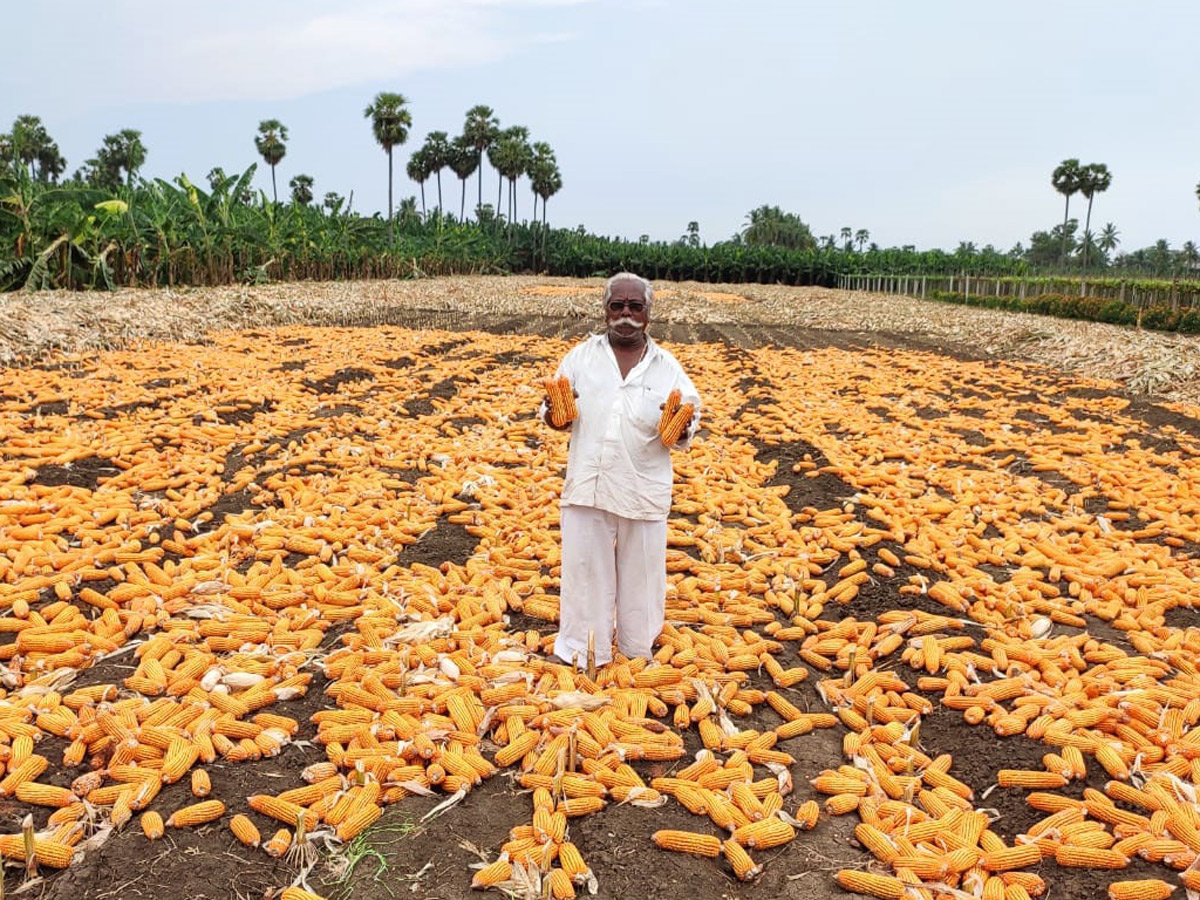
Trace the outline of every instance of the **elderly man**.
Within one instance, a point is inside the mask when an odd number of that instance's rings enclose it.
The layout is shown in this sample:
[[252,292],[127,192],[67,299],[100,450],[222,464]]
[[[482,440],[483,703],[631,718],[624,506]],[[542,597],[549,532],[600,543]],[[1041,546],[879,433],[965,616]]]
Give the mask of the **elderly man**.
[[[585,663],[592,635],[597,666],[611,662],[614,624],[619,652],[628,658],[649,657],[664,620],[666,580],[666,541],[673,477],[670,453],[662,444],[657,430],[662,408],[672,389],[680,390],[683,403],[693,403],[696,413],[676,447],[686,450],[699,420],[700,397],[677,360],[647,335],[653,299],[652,284],[635,274],[624,272],[613,276],[604,287],[603,306],[606,328],[573,348],[562,361],[556,375],[568,378],[576,394],[577,419],[562,429],[571,433],[567,469],[560,503],[562,550],[559,634],[554,646],[555,656],[568,663]],[[549,425],[548,404],[543,404],[542,417]]]

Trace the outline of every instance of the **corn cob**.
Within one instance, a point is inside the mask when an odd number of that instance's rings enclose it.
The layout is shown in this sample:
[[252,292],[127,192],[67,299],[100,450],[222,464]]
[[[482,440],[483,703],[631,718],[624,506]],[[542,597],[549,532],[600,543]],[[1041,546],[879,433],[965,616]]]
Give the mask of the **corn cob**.
[[669,449],[675,446],[682,437],[689,426],[694,414],[694,406],[690,403],[684,403],[676,411],[665,427],[660,429],[660,439],[663,446]]
[[261,835],[258,829],[248,817],[243,814],[237,814],[230,820],[230,829],[241,844],[252,848],[258,847],[261,842]]
[[564,375],[557,378],[547,378],[543,380],[543,386],[550,403],[550,413],[551,423],[557,428],[562,428],[574,421],[577,415],[573,389],[568,379]]
[[576,893],[570,877],[562,868],[554,868],[548,874],[548,884],[550,895],[555,900],[574,900]]
[[143,832],[147,839],[151,840],[155,840],[163,836],[164,832],[164,823],[160,814],[154,811],[148,811],[141,816],[140,822]]
[[1128,865],[1129,859],[1119,852],[1109,849],[1083,847],[1061,844],[1055,851],[1055,859],[1058,864],[1067,867],[1109,869],[1122,869]]
[[192,771],[191,780],[191,791],[194,796],[198,798],[203,798],[208,796],[211,791],[211,781],[207,772],[203,769],[196,769]]
[[721,852],[721,840],[714,836],[683,831],[667,830],[660,830],[653,833],[652,840],[660,849],[716,858]]
[[1167,900],[1176,888],[1163,881],[1156,879],[1145,879],[1143,880],[1117,881],[1109,883],[1108,894],[1110,900]]
[[225,804],[219,800],[206,800],[176,810],[166,821],[167,827],[187,827],[206,824],[220,818],[225,812]]
[[761,873],[761,867],[755,864],[750,856],[742,846],[733,839],[728,839],[722,845],[722,850],[726,859],[730,864],[739,880],[749,881]]
[[292,832],[286,828],[280,828],[276,832],[269,840],[262,845],[265,852],[270,856],[277,859],[283,857],[288,851],[292,844]]
[[881,900],[899,900],[904,895],[905,889],[904,883],[895,877],[853,870],[839,870],[836,875],[837,882],[846,891],[877,897]]
[[664,433],[668,427],[671,420],[674,415],[679,408],[681,403],[681,391],[677,388],[671,390],[666,400],[663,405],[658,428],[660,434]]
[[279,900],[326,900],[322,896],[296,886],[289,886],[283,890],[279,896]]
[[760,849],[768,849],[786,844],[795,838],[795,829],[790,825],[777,818],[772,817],[740,827],[734,833],[734,840],[746,847]]

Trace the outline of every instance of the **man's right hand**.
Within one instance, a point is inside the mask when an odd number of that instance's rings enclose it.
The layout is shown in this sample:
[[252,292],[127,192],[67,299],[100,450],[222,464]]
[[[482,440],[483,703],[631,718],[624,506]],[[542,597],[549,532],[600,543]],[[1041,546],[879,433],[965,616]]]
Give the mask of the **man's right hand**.
[[551,419],[551,410],[549,398],[544,399],[544,407],[545,411],[542,417],[544,423],[553,430],[561,432],[570,432],[572,428],[573,423],[568,423],[561,427],[554,425]]
[[[573,425],[573,421],[568,423],[561,427],[553,424],[550,413],[551,407],[550,397],[546,396],[543,400],[543,407],[545,411],[542,417],[543,422],[552,429],[561,432],[567,432],[571,431]],[[573,389],[572,392],[574,396],[577,400],[579,396],[578,391]]]

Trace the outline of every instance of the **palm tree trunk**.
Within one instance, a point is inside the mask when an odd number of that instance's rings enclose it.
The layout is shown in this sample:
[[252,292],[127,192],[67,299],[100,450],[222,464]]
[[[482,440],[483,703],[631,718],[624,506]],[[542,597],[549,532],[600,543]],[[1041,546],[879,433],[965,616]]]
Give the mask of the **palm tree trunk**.
[[[394,223],[393,200],[393,151],[390,145],[387,150],[388,162],[388,198],[389,244],[394,244]],[[423,182],[422,184],[422,195],[423,193]]]
[[477,207],[482,205],[482,161],[483,153],[481,148],[478,155],[478,162],[477,166],[478,170]]
[[424,186],[423,180],[420,184],[420,188],[422,209],[422,218],[424,219],[426,216],[426,206]]
[[460,222],[465,221],[465,199],[466,181],[465,177],[462,181],[462,196],[460,206]]
[[440,216],[442,209],[442,190],[440,178],[440,169],[438,169],[436,173],[438,192],[438,210]]
[[1083,267],[1086,271],[1088,260],[1088,254],[1089,248],[1088,243],[1088,237],[1090,229],[1090,217],[1092,209],[1092,203],[1094,198],[1094,194],[1088,196],[1088,207],[1085,220],[1084,245]]
[[275,203],[277,206],[278,202],[276,180],[276,164],[271,164],[272,174],[273,198]]
[[1066,268],[1067,254],[1067,223],[1069,219],[1069,209],[1070,195],[1067,193],[1065,207],[1063,229],[1062,252],[1062,265]]
[[503,178],[498,176],[498,186],[497,203],[495,209],[496,216],[499,216],[499,205],[501,201],[503,186]]
[[513,209],[513,216],[515,222],[518,217],[518,197],[516,187],[517,179],[513,178],[510,183],[511,185],[511,189]]

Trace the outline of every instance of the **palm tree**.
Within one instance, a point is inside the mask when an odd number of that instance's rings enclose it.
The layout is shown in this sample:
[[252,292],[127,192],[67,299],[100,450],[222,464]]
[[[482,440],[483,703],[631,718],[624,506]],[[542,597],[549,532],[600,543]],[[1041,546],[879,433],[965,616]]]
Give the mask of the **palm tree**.
[[[531,147],[533,161],[529,167],[529,175],[535,195],[542,199],[542,248],[543,262],[545,257],[546,227],[547,222],[546,213],[548,199],[560,190],[563,183],[560,171],[551,148],[543,142],[538,142]],[[536,222],[536,201],[534,210]],[[535,263],[536,261],[536,243],[535,245]]]
[[406,173],[410,179],[418,183],[420,187],[422,219],[426,214],[424,183],[430,175],[429,155],[425,146],[411,154],[406,167]]
[[510,223],[516,220],[516,181],[522,174],[526,174],[534,158],[534,152],[528,143],[528,129],[521,126],[514,126],[503,131],[496,142],[489,150],[489,158],[497,169],[501,182],[507,179],[509,183],[509,196],[506,211],[506,217]]
[[468,137],[464,135],[455,138],[451,144],[449,165],[462,182],[462,195],[460,207],[460,221],[465,221],[465,199],[466,181],[478,168],[481,155],[476,146]]
[[1080,190],[1081,167],[1078,158],[1065,159],[1053,172],[1051,181],[1054,189],[1066,198],[1063,232],[1062,263],[1066,266],[1067,243],[1066,245],[1067,223],[1069,216],[1069,204],[1071,196]]
[[854,240],[858,247],[859,253],[862,253],[863,247],[866,245],[870,238],[869,231],[866,229],[860,229],[855,233]]
[[462,139],[476,151],[476,167],[478,171],[478,195],[477,206],[482,206],[482,167],[483,153],[496,141],[499,130],[499,121],[491,108],[485,105],[476,105],[467,111]]
[[1107,254],[1112,252],[1120,243],[1119,237],[1119,233],[1114,224],[1110,222],[1105,225],[1100,234],[1099,240],[1097,245],[1101,251]]
[[428,173],[436,176],[438,191],[438,208],[440,213],[443,205],[440,172],[449,165],[450,145],[448,134],[443,131],[433,131],[428,134],[420,152],[425,156]]
[[39,150],[37,161],[39,179],[57,184],[59,176],[65,171],[67,163],[55,142],[49,141]]
[[393,92],[382,92],[377,94],[373,101],[364,111],[364,117],[372,119],[372,128],[375,139],[386,150],[388,161],[388,204],[389,240],[394,242],[393,205],[393,148],[398,145],[403,145],[407,139],[408,131],[412,124],[411,114],[405,108],[407,101],[403,95]]
[[299,174],[290,180],[289,187],[291,191],[293,203],[297,205],[306,206],[313,200],[313,177],[306,174]]
[[273,194],[274,203],[278,204],[276,180],[276,167],[286,154],[286,142],[288,138],[287,128],[279,121],[275,119],[260,121],[255,142],[256,148],[266,163],[271,167]]
[[850,227],[842,227],[840,230],[840,234],[843,244],[844,249],[848,252],[851,248],[851,243],[853,231]]
[[1181,260],[1187,269],[1192,270],[1200,263],[1200,251],[1194,241],[1186,241],[1179,254]]
[[15,119],[9,139],[14,160],[24,166],[28,166],[30,178],[34,176],[36,163],[40,154],[47,145],[52,143],[40,117],[32,115],[20,115]]
[[105,136],[95,157],[86,162],[90,182],[114,191],[124,182],[127,186],[132,184],[132,179],[146,159],[146,149],[141,140],[141,132],[134,129],[124,129],[118,133]]
[[1083,266],[1086,271],[1088,259],[1088,250],[1091,236],[1090,229],[1090,218],[1094,194],[1106,191],[1112,183],[1112,176],[1105,164],[1094,164],[1085,165],[1080,171],[1079,190],[1088,198],[1088,210],[1085,218]]

